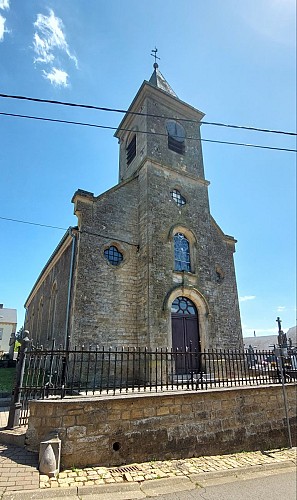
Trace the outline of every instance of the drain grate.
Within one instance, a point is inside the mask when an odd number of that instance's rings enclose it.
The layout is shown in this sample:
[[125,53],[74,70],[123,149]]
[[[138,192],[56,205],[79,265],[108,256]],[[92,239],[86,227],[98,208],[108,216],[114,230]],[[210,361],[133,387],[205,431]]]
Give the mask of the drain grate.
[[130,466],[126,467],[122,467],[118,468],[112,470],[112,472],[116,472],[120,473],[140,471],[139,467],[137,466]]

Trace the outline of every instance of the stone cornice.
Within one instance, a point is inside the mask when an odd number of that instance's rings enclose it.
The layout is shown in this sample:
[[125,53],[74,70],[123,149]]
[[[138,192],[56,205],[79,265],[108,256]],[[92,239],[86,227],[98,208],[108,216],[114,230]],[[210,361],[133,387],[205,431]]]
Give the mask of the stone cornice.
[[[205,116],[202,112],[176,97],[175,97],[160,89],[155,87],[148,82],[144,81],[132,102],[127,111],[114,135],[115,137],[120,138],[126,133],[126,130],[120,130],[123,128],[129,129],[130,123],[135,119],[135,115],[129,113],[129,112],[139,110],[144,101],[148,96],[161,104],[166,105],[172,109],[172,113],[174,113],[174,111],[184,116],[185,118],[192,119],[198,122]],[[164,116],[164,120],[166,118],[174,117],[172,114],[169,116]]]
[[196,183],[205,186],[209,186],[210,182],[207,180],[198,177],[185,171],[181,171],[181,168],[177,169],[173,168],[166,164],[159,162],[156,161],[149,158],[145,158],[138,168],[134,175],[139,174],[140,171],[146,163],[150,164],[154,167],[163,169],[175,174],[176,176],[180,178],[182,176],[186,177],[190,179]]

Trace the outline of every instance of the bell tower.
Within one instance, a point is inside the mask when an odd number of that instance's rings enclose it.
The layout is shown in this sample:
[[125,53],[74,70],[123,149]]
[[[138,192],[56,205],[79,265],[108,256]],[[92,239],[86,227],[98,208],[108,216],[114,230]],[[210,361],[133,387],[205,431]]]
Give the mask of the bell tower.
[[[241,329],[233,255],[236,241],[233,237],[224,234],[210,214],[208,195],[209,182],[205,179],[201,144],[200,127],[204,114],[179,98],[161,73],[156,60],[151,78],[143,82],[115,134],[120,143],[119,176],[119,186],[135,182],[138,187],[137,210],[139,237],[138,261],[139,293],[138,331],[142,341],[153,348],[160,346],[184,347],[190,342],[200,349],[229,347],[239,348],[242,344]],[[181,316],[182,306],[186,306],[187,315]]]
[[115,134],[119,141],[120,146],[119,177],[120,182],[127,179],[140,169],[146,160],[150,160],[162,165],[167,165],[171,168],[204,179],[204,173],[200,135],[200,121],[205,114],[179,99],[160,71],[155,61],[153,73],[149,81],[144,81],[136,95]]

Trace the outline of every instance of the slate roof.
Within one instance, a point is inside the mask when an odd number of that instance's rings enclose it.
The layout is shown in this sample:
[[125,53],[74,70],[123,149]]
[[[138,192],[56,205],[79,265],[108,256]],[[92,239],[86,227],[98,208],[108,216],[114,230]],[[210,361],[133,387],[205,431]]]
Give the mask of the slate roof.
[[250,344],[254,349],[261,350],[270,350],[274,347],[269,347],[278,344],[278,335],[276,334],[274,335],[250,337],[243,338],[244,346],[246,348],[248,348]]
[[149,81],[150,84],[164,91],[177,98],[179,98],[178,97],[166,80],[162,74],[159,70],[157,64],[155,64],[154,67],[154,71]]
[[[247,348],[251,345],[258,350],[271,350],[273,345],[278,345],[278,336],[276,333],[275,335],[248,337],[243,338],[244,347]],[[291,327],[286,333],[287,339],[291,338],[293,346],[297,345],[296,327]]]
[[17,311],[16,309],[4,308],[0,308],[0,323],[4,323],[15,324],[17,323]]

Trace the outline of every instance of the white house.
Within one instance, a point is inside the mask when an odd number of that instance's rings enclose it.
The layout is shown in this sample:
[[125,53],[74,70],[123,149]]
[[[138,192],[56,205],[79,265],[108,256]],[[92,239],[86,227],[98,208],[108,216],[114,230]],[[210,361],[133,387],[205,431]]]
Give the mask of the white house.
[[0,305],[0,354],[5,353],[9,353],[10,349],[10,340],[15,338],[16,331],[17,325],[17,309],[4,308],[2,303]]

